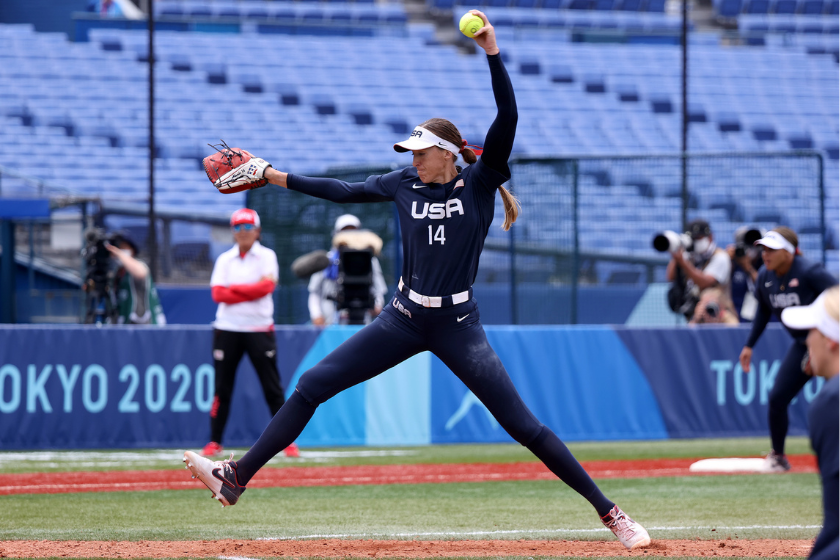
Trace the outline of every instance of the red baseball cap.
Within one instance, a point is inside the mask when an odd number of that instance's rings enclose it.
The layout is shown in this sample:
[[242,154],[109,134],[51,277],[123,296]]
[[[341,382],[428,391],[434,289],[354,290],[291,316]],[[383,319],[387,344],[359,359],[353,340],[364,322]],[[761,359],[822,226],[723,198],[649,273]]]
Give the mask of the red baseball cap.
[[256,211],[248,208],[243,208],[235,211],[232,215],[230,221],[230,225],[233,226],[240,224],[251,224],[258,229],[260,226],[260,219]]

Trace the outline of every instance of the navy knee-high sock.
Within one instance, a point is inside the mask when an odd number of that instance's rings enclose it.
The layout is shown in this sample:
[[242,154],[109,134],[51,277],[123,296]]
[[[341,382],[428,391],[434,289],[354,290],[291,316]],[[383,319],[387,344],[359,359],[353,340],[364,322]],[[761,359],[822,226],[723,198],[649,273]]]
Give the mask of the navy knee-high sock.
[[268,461],[295,441],[314,414],[316,408],[304,399],[296,390],[274,416],[259,438],[244,456],[236,462],[236,469],[237,479],[240,485],[246,485],[258,470],[264,466]]
[[561,440],[549,428],[543,428],[543,431],[538,438],[526,447],[537,457],[561,480],[590,502],[602,518],[608,514],[615,504],[604,496],[598,487]]

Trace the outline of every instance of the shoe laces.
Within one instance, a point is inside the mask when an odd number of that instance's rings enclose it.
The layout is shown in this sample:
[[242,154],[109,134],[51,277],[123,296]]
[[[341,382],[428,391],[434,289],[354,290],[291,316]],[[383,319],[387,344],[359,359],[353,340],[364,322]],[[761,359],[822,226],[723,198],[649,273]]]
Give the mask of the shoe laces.
[[232,451],[229,458],[224,460],[220,462],[223,469],[223,473],[227,476],[229,474],[233,475],[235,479],[235,471],[232,465],[230,464],[234,457],[234,453]]
[[615,516],[607,524],[608,527],[623,536],[628,538],[635,535],[635,531],[633,527],[633,522],[623,511],[619,511],[619,513]]

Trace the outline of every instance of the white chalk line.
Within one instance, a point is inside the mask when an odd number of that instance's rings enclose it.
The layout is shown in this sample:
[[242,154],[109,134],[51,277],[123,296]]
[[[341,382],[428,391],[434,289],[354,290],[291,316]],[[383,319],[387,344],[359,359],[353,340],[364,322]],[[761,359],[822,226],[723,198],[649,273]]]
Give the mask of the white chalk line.
[[[325,534],[321,534],[281,537],[260,537],[255,540],[295,540],[318,539],[338,539],[376,537],[399,538],[432,537],[484,536],[526,534],[579,534],[610,533],[610,529],[605,528],[583,529],[510,530],[451,532],[386,533]],[[771,530],[812,529],[821,529],[822,525],[753,525],[747,526],[661,526],[647,527],[648,531],[670,531],[703,530],[727,531],[765,529]]]

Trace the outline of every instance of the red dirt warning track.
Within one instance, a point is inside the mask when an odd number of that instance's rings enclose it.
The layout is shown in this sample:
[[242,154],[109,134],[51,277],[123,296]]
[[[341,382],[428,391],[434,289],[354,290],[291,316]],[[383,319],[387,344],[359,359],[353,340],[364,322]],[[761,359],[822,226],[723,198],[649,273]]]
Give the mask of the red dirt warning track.
[[[277,487],[409,484],[533,480],[547,480],[557,478],[542,463],[536,462],[507,463],[387,465],[381,466],[264,468],[248,484],[249,488]],[[8,474],[0,475],[0,495],[42,493],[60,493],[138,491],[169,489],[190,489],[205,488],[201,482],[191,479],[186,470],[155,470],[151,471],[128,471]],[[581,463],[593,478],[634,478],[709,475],[705,473],[690,473],[688,467],[698,459],[659,459],[655,460],[589,461]],[[793,472],[817,473],[815,458],[811,455],[789,456]]]

